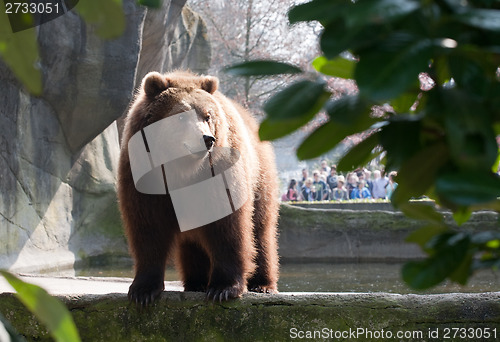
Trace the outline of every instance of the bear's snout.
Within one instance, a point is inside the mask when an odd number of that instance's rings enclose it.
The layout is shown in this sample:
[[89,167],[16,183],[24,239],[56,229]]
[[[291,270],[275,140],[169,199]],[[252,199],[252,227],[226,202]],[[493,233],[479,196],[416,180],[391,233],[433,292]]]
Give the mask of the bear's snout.
[[214,136],[208,135],[203,135],[204,142],[207,149],[208,150],[210,150],[213,146],[216,140]]

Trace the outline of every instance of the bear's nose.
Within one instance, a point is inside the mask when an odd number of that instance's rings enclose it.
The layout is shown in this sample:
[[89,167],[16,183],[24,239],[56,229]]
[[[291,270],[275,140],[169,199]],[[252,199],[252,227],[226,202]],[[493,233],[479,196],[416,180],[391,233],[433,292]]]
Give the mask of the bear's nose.
[[210,150],[213,146],[216,139],[213,136],[209,135],[203,135],[203,137],[207,150]]

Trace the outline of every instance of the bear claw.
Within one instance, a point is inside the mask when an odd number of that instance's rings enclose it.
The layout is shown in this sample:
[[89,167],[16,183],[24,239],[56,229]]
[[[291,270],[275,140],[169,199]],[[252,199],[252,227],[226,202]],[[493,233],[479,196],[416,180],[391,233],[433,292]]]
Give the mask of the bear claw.
[[227,301],[231,299],[237,298],[241,296],[242,292],[237,286],[230,286],[232,287],[227,287],[222,289],[210,288],[207,290],[206,295],[206,300],[211,300],[215,303],[217,300],[220,304],[223,301]]
[[146,283],[142,283],[134,280],[132,284],[129,289],[128,296],[129,301],[133,302],[137,307],[142,309],[147,307],[153,303],[160,296],[164,289],[164,282],[154,285]]
[[275,294],[279,292],[274,288],[269,287],[265,286],[254,286],[250,288],[249,287],[249,291],[258,293]]

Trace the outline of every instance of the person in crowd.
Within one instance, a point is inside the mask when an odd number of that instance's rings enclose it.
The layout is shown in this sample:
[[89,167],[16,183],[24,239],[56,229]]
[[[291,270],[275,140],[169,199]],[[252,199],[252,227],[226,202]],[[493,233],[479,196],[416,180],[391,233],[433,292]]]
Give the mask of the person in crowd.
[[371,171],[367,169],[365,169],[364,172],[365,177],[366,185],[370,191],[371,194],[373,194],[373,182],[371,176]]
[[304,182],[304,184],[301,190],[302,196],[303,201],[314,201],[315,197],[315,191],[313,187],[313,182],[312,178],[307,178]]
[[397,176],[397,172],[395,171],[393,171],[389,173],[387,186],[386,187],[386,197],[390,200],[392,196],[395,189],[397,188],[398,184],[399,183],[395,182],[395,177]]
[[303,170],[302,168],[302,177],[300,181],[299,179],[298,186],[301,190],[304,185],[306,180],[309,176],[308,175],[308,171],[305,167]]
[[330,173],[327,178],[326,181],[326,182],[332,192],[337,186],[337,181],[338,177],[336,173],[336,166],[334,165],[332,165],[330,169]]
[[360,180],[357,185],[357,187],[353,189],[351,196],[351,199],[371,199],[372,197],[369,191],[369,189],[365,186],[366,184],[364,180]]
[[291,179],[287,192],[282,198],[282,201],[297,201],[298,199],[297,185],[297,181],[295,179]]
[[327,165],[327,161],[326,160],[322,160],[321,163],[320,172],[324,172],[328,175],[330,173],[330,169]]
[[325,189],[323,190],[322,199],[323,200],[327,200],[329,199],[331,194],[331,190],[328,185],[327,182],[327,176],[323,174],[320,174],[320,181],[324,183],[325,185]]
[[313,173],[313,178],[314,180],[313,185],[315,192],[315,199],[316,201],[320,201],[324,199],[324,198],[326,194],[327,197],[328,193],[326,190],[327,186],[325,182],[320,179],[320,174],[319,170],[315,170]]
[[345,187],[345,180],[343,176],[338,176],[337,179],[337,187],[335,187],[332,191],[331,198],[332,200],[341,201],[347,200],[349,199],[348,195],[347,190]]
[[385,189],[388,182],[388,180],[386,177],[382,177],[381,172],[380,170],[374,170],[373,175],[374,176],[373,185],[372,197],[376,199],[382,199],[386,197],[386,189]]
[[362,180],[365,181],[365,175],[363,171],[362,170],[358,170],[356,173],[356,174],[358,178],[358,182]]
[[357,187],[358,179],[356,173],[352,172],[347,175],[347,184],[346,186],[349,197],[349,199],[352,199],[352,191]]

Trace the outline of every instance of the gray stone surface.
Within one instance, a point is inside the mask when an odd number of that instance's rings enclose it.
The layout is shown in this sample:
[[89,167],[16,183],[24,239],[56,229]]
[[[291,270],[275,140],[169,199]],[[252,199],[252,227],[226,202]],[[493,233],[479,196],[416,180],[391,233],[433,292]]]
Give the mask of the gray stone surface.
[[87,24],[73,11],[41,26],[38,37],[39,42],[44,85],[42,97],[58,118],[70,152],[76,153],[118,118],[126,110],[131,97],[141,44],[142,24],[145,14],[144,8],[136,6],[134,0],[125,0],[123,8],[126,16],[126,31],[118,38],[111,40],[104,40],[95,35],[95,28]]
[[163,1],[161,9],[157,10],[148,10],[144,23],[142,47],[137,73],[136,86],[139,86],[142,79],[148,72],[153,71],[164,72],[175,69],[188,69],[197,73],[203,73],[207,71],[210,65],[211,57],[211,49],[205,24],[202,18],[185,5],[186,0]]
[[147,10],[136,5],[136,0],[123,0],[127,24],[125,33],[117,39],[103,40],[95,35],[95,27],[89,26],[76,14],[71,12],[39,27],[40,67],[42,71],[44,90],[41,97],[33,97],[26,93],[0,60],[0,212],[0,267],[23,272],[35,272],[49,268],[71,267],[75,261],[98,255],[128,256],[127,247],[122,230],[116,199],[116,175],[119,152],[119,135],[115,120],[123,115],[133,95],[139,60],[157,53],[156,46],[142,46],[143,28],[163,37],[164,52],[169,51],[162,60],[161,68],[191,66],[193,70],[204,69],[206,61],[193,56],[206,52],[207,45],[203,21],[189,10],[182,10],[185,0],[164,1],[164,6],[172,9],[161,25],[144,24]]
[[[424,222],[405,217],[401,212],[378,210],[325,209],[301,207],[282,203],[280,211],[279,226],[279,252],[281,260],[294,261],[315,261],[319,260],[332,261],[395,261],[421,258],[425,255],[417,244],[409,244],[405,242],[406,237],[413,231],[423,226]],[[467,223],[463,224],[459,229],[473,232],[499,229],[498,214],[494,212],[475,212]],[[451,225],[453,220],[450,213],[444,213],[446,221]]]
[[[346,341],[443,341],[462,341],[481,340],[472,338],[445,338],[446,330],[472,328],[476,334],[489,331],[491,337],[485,341],[497,341],[500,328],[500,293],[417,295],[402,295],[383,293],[282,293],[277,295],[245,294],[241,299],[220,303],[205,302],[203,293],[181,292],[164,292],[161,298],[153,307],[140,311],[128,302],[125,294],[90,295],[82,294],[59,297],[67,306],[72,314],[83,341],[268,341],[313,340],[296,338],[298,334],[321,332],[327,335],[316,336],[315,340]],[[0,294],[0,311],[28,340],[47,341],[51,339],[44,327],[28,312],[12,294]],[[430,337],[430,331],[439,336]],[[397,337],[397,333],[410,335]],[[492,336],[496,328],[496,339]],[[385,338],[380,338],[383,330]]]

